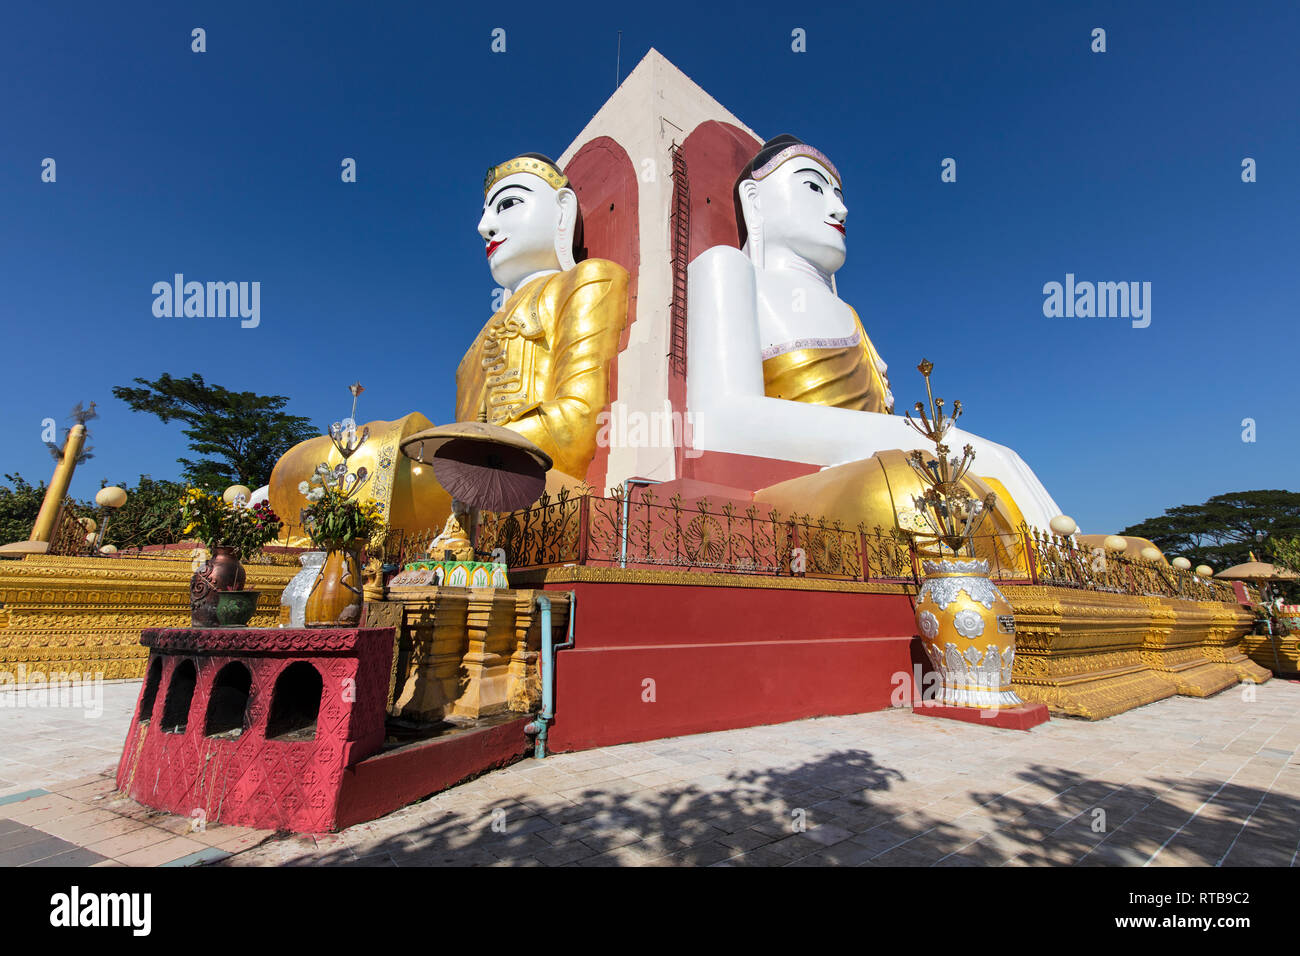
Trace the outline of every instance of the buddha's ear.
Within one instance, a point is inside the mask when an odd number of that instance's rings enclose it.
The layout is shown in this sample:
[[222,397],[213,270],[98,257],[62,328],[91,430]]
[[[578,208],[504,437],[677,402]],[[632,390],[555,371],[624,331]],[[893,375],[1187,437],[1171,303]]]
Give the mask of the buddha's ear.
[[752,179],[744,179],[738,185],[738,192],[742,215],[745,223],[747,236],[744,250],[756,267],[763,268],[763,225],[758,194],[758,183]]
[[555,243],[555,252],[562,271],[567,271],[576,267],[573,252],[574,235],[579,211],[578,201],[574,191],[566,187],[557,191],[558,221]]

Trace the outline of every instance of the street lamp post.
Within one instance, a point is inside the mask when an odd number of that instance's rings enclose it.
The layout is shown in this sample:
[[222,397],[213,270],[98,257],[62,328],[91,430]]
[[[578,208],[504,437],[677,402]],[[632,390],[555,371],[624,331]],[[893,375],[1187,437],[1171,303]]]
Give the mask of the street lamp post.
[[94,552],[99,553],[109,522],[111,512],[123,506],[127,500],[127,492],[122,488],[115,486],[110,486],[101,489],[95,496],[95,501],[103,510],[103,519],[100,525],[94,543]]

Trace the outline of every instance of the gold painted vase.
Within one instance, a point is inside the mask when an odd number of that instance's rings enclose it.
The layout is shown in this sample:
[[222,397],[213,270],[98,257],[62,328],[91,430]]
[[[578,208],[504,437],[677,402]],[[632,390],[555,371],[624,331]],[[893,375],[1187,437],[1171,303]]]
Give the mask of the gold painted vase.
[[988,561],[977,559],[946,559],[924,562],[925,578],[916,601],[916,617],[919,633],[929,659],[943,680],[939,701],[946,705],[991,709],[1013,707],[1023,703],[1012,689],[1012,671],[1015,652],[1015,625],[1013,608],[988,577]]
[[363,603],[363,585],[360,557],[365,541],[357,541],[350,547],[329,549],[304,607],[304,625],[309,628],[328,627],[357,627]]

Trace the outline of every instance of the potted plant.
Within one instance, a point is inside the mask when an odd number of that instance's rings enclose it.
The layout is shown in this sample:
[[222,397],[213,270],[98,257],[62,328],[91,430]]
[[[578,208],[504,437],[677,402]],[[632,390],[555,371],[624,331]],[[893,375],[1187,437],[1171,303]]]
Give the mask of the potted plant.
[[278,536],[282,526],[280,520],[265,501],[246,508],[242,495],[229,505],[219,498],[199,488],[187,488],[180,502],[185,534],[194,534],[208,551],[209,557],[191,578],[191,625],[197,627],[222,627],[245,626],[255,611],[258,592],[244,589],[246,573],[241,561],[255,556],[264,545]]
[[326,557],[306,602],[304,617],[306,627],[355,627],[359,622],[363,599],[363,582],[361,570],[361,551],[383,524],[382,510],[375,502],[362,500],[359,493],[370,476],[365,466],[353,473],[348,470],[347,460],[369,437],[368,427],[359,437],[350,419],[345,427],[335,423],[330,430],[330,436],[343,461],[331,468],[325,463],[319,464],[310,479],[299,484],[299,491],[305,495],[308,503],[301,513],[303,525],[315,548],[326,552]]

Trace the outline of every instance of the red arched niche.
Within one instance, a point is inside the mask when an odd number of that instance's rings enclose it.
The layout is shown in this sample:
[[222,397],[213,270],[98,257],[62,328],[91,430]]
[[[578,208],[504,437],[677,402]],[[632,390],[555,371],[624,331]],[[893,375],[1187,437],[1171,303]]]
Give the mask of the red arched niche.
[[689,180],[691,221],[689,258],[693,259],[714,245],[739,246],[733,199],[733,189],[740,171],[763,144],[744,130],[730,124],[712,120],[700,124],[686,138],[681,146]]
[[590,258],[608,259],[624,267],[635,280],[639,265],[638,185],[635,169],[625,150],[612,138],[601,136],[583,145],[564,170],[578,198],[583,218],[585,244]]
[[[583,219],[584,239],[588,257],[606,259],[621,265],[629,274],[629,297],[627,321],[620,339],[619,353],[626,347],[631,327],[635,320],[638,291],[639,251],[638,182],[635,169],[625,150],[612,138],[600,136],[584,144],[563,170],[578,198]],[[600,492],[604,490],[609,448],[598,447],[586,477],[587,483]],[[618,395],[617,362],[610,362],[610,396],[613,400]]]

